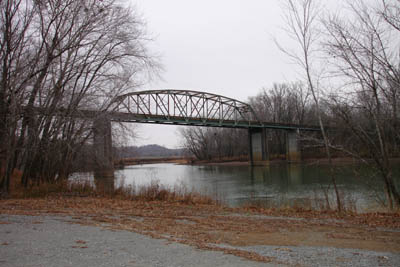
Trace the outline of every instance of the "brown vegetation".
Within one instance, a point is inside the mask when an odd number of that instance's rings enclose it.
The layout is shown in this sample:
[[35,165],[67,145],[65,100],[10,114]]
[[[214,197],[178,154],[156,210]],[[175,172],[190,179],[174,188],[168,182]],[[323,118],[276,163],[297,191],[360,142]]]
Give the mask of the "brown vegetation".
[[[12,198],[0,200],[0,214],[16,214],[29,215],[52,214],[73,216],[73,223],[100,226],[116,230],[126,230],[148,235],[154,238],[161,238],[190,245],[201,249],[216,250],[259,261],[279,263],[274,259],[237,249],[218,248],[217,244],[228,244],[234,246],[263,245],[284,246],[330,246],[342,248],[353,248],[400,253],[400,212],[390,213],[376,213],[358,214],[351,212],[339,214],[333,211],[317,211],[303,208],[267,209],[253,205],[239,208],[231,208],[218,204],[209,197],[180,188],[167,189],[155,182],[148,186],[136,190],[119,188],[112,194],[103,194],[94,190],[88,183],[76,184],[57,183],[38,186],[32,185],[26,189],[19,184],[17,179],[12,179]],[[18,178],[22,175],[18,172],[13,176]],[[78,242],[77,247],[85,246]]]
[[[113,104],[118,96],[130,92],[158,69],[158,60],[147,51],[147,45],[150,39],[146,32],[144,21],[134,8],[114,0],[59,0],[37,1],[7,0],[0,2],[0,62],[0,161],[5,170],[0,177],[0,195],[8,195],[10,176],[16,168],[23,170],[22,181],[26,186],[30,183],[48,183],[60,178],[67,178],[72,171],[72,162],[93,134],[92,123],[103,121],[104,115],[115,108]],[[96,118],[82,111],[98,110]]]
[[20,182],[22,175],[20,171],[15,171],[11,181],[10,197],[14,199],[39,198],[78,197],[92,197],[96,198],[100,197],[112,199],[139,201],[158,201],[177,202],[189,204],[211,204],[215,203],[212,198],[201,194],[197,192],[189,191],[185,186],[177,186],[173,188],[168,188],[159,184],[158,182],[152,182],[149,186],[133,187],[117,187],[111,195],[108,191],[95,190],[97,189],[89,182],[73,183],[63,180],[57,182],[37,185],[36,183],[24,188]]
[[[161,238],[190,245],[202,249],[217,250],[254,260],[269,262],[276,261],[272,258],[266,258],[254,253],[246,252],[238,249],[225,249],[215,246],[219,244],[228,244],[234,246],[261,245],[286,246],[330,246],[342,248],[353,248],[400,253],[400,213],[347,214],[340,216],[333,212],[320,212],[297,209],[276,210],[272,209],[250,208],[239,208],[235,209],[217,205],[213,202],[207,203],[194,198],[189,201],[168,199],[163,201],[156,200],[150,190],[143,193],[143,198],[132,200],[114,196],[67,197],[61,194],[48,196],[44,198],[29,198],[0,200],[0,214],[19,214],[30,215],[49,214],[68,215],[73,217],[72,222],[87,225],[101,226],[116,230],[126,230],[148,235],[154,238]],[[155,199],[149,202],[145,199]]]
[[[330,163],[334,157],[351,157],[364,163],[373,171],[377,173],[384,184],[387,206],[391,208],[400,207],[400,196],[399,189],[395,182],[395,174],[391,159],[399,156],[400,146],[399,115],[400,91],[399,47],[397,42],[400,32],[398,15],[400,11],[400,0],[348,1],[338,14],[329,10],[324,10],[324,1],[312,0],[283,0],[282,12],[286,22],[286,36],[292,39],[296,47],[289,45],[285,47],[287,40],[276,40],[277,45],[302,72],[299,82],[278,83],[268,88],[263,88],[259,94],[249,99],[257,118],[265,122],[307,125],[319,125],[320,133],[300,133],[300,145],[304,156],[315,158],[326,157]],[[188,128],[181,131],[185,147],[201,160],[208,160],[214,157],[223,157],[247,152],[245,131],[233,131],[225,129],[208,129]],[[274,129],[266,132],[266,146],[269,154],[284,155],[286,151],[286,132]],[[336,184],[336,176],[331,163],[330,176],[331,184],[326,190],[333,190],[336,197],[336,206],[339,212],[342,206],[340,189]]]
[[140,157],[142,158],[125,158],[119,159],[114,161],[114,165],[120,167],[132,165],[146,164],[163,163],[186,163],[191,160],[189,158],[177,157],[152,157],[144,158]]

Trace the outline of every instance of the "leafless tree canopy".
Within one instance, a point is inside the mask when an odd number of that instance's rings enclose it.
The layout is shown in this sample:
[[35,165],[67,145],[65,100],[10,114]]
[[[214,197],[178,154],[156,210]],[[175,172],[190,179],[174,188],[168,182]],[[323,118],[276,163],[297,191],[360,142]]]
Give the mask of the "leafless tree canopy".
[[[57,177],[66,177],[69,172],[69,165],[77,150],[91,135],[91,122],[81,118],[79,120],[71,116],[81,109],[109,110],[115,96],[134,89],[138,85],[157,67],[157,61],[149,53],[146,47],[149,40],[146,34],[144,21],[135,11],[114,0],[55,0],[43,1],[21,0],[5,0],[0,2],[0,25],[1,29],[0,42],[1,77],[0,88],[0,152],[2,164],[1,187],[3,192],[7,192],[10,174],[17,167],[23,170],[23,182],[26,186],[31,181],[39,182],[41,180],[53,181]],[[37,108],[43,108],[46,112],[36,113]]]
[[[91,109],[106,111],[113,109],[113,101],[115,97],[137,87],[158,67],[157,61],[147,50],[148,39],[143,19],[135,10],[116,0],[1,0],[0,5],[0,183],[0,194],[7,194],[11,175],[16,168],[22,171],[22,183],[27,186],[32,183],[51,182],[68,177],[72,162],[80,148],[84,147],[92,134],[92,119],[74,116],[82,109]],[[400,206],[399,186],[395,184],[391,158],[400,156],[400,0],[347,1],[346,10],[334,15],[324,8],[323,0],[286,0],[282,11],[287,22],[286,33],[297,43],[297,49],[288,48],[277,39],[277,46],[301,68],[302,74],[298,82],[276,84],[269,88],[262,89],[259,95],[249,98],[260,119],[273,122],[308,124],[319,124],[322,132],[322,144],[329,159],[336,150],[365,161],[379,173],[379,178],[383,181],[387,204],[391,207]],[[225,129],[185,128],[182,132],[184,144],[197,158],[204,159],[238,156],[247,153],[247,135],[245,131]],[[285,148],[284,134],[272,131],[267,137],[272,149],[281,154]],[[327,126],[336,125],[336,131],[325,130]],[[302,136],[308,140],[315,140],[314,136]]]
[[[383,183],[388,207],[400,206],[399,188],[395,185],[392,158],[400,156],[400,113],[399,109],[400,99],[400,0],[346,1],[345,9],[337,14],[324,8],[324,0],[286,0],[282,10],[286,22],[285,33],[297,44],[296,48],[287,46],[279,40],[274,40],[278,46],[301,69],[300,82],[293,83],[275,84],[271,88],[263,89],[259,95],[249,99],[259,118],[265,121],[307,124],[319,124],[322,132],[322,140],[316,140],[315,136],[303,136],[306,145],[325,146],[325,155],[330,158],[334,155],[348,155],[367,163],[374,173],[379,173],[379,178]],[[283,133],[276,131],[268,133],[268,138],[270,153],[285,153],[285,139]],[[214,142],[206,133],[194,130],[187,130],[184,134],[185,140],[194,140],[205,148]],[[340,209],[340,191],[334,186],[337,197],[337,205]],[[329,126],[335,126],[334,132],[329,130]],[[332,170],[332,184],[336,183]],[[185,142],[189,147],[191,142]]]
[[400,196],[394,182],[390,158],[397,155],[399,150],[399,112],[398,107],[399,103],[400,75],[399,68],[400,64],[398,18],[400,1],[383,1],[372,4],[367,4],[362,1],[353,1],[348,3],[348,9],[353,16],[353,20],[337,16],[331,16],[323,21],[324,28],[327,33],[327,38],[323,41],[322,46],[326,54],[330,56],[331,72],[339,77],[343,83],[341,90],[330,98],[331,107],[337,119],[357,137],[361,146],[357,151],[374,160],[374,165],[380,173],[384,182],[388,202],[391,208],[393,204],[400,205]]
[[236,157],[236,158],[247,154],[247,133],[245,130],[237,129],[206,128],[202,127],[186,127],[180,129],[180,133],[183,140],[183,146],[198,159],[202,160],[221,159],[225,157],[231,158]]

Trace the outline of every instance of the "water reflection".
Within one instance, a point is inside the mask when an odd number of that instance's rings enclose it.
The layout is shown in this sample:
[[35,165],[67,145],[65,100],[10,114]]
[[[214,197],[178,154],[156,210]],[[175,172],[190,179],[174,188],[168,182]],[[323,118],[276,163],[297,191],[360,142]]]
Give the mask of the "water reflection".
[[[327,166],[298,164],[272,164],[268,166],[253,167],[245,166],[200,166],[165,164],[142,165],[132,166],[116,172],[115,186],[120,185],[138,187],[148,184],[155,180],[167,187],[184,186],[189,190],[195,190],[233,206],[242,204],[250,201],[269,206],[288,206],[299,205],[314,206],[325,201],[323,190],[330,187],[330,180]],[[348,165],[336,167],[337,183],[343,198],[350,202],[360,211],[371,208],[377,208],[377,197],[383,198],[383,185],[377,177],[371,174],[370,170],[359,166]],[[397,185],[399,185],[399,167],[394,172]],[[328,198],[334,203],[334,196],[331,189]]]
[[114,184],[115,180],[114,171],[110,170],[98,170],[94,172],[94,181],[96,188],[99,192],[110,193],[114,192]]

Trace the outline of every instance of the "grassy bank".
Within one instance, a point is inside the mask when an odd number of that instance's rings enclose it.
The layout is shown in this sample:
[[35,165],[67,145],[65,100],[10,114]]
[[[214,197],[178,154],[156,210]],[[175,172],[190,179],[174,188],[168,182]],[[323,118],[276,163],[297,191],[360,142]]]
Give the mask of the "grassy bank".
[[212,204],[217,205],[217,203],[210,197],[195,191],[189,190],[183,185],[171,188],[160,185],[157,181],[153,181],[148,185],[136,187],[127,186],[129,187],[120,186],[111,192],[109,192],[98,190],[88,181],[84,182],[74,183],[65,180],[54,183],[41,183],[40,185],[32,184],[26,188],[23,187],[20,182],[21,173],[15,172],[11,180],[10,189],[10,198],[15,199],[40,198],[44,199],[48,198],[77,197],[86,197],[123,200],[136,201],[155,201],[176,202],[188,204]]
[[[200,249],[221,251],[249,259],[264,262],[283,263],[274,258],[262,256],[256,253],[243,250],[234,246],[254,246],[258,245],[279,246],[278,250],[285,246],[321,246],[370,250],[385,252],[400,253],[400,213],[343,214],[339,215],[335,212],[294,209],[263,209],[251,207],[229,208],[212,202],[206,203],[193,199],[189,201],[180,199],[150,200],[144,198],[128,199],[117,196],[70,196],[52,193],[45,197],[25,198],[17,198],[0,200],[0,214],[25,215],[48,215],[55,214],[74,219],[71,223],[103,227],[114,230],[132,231],[153,237],[186,244]],[[220,244],[229,244],[230,248],[219,247]],[[40,223],[39,217],[34,223]]]
[[27,189],[21,188],[15,180],[12,183],[11,198],[0,200],[0,214],[41,215],[54,214],[75,218],[74,223],[104,227],[115,230],[126,230],[193,246],[201,249],[221,251],[257,261],[281,263],[274,258],[264,257],[259,254],[238,249],[218,247],[219,243],[234,246],[270,245],[275,246],[326,246],[342,248],[351,248],[400,253],[400,212],[358,214],[350,211],[339,214],[329,210],[313,210],[300,207],[267,209],[254,204],[236,208],[230,208],[214,201],[210,197],[188,190],[184,187],[166,188],[155,182],[145,187],[135,188],[118,188],[111,194],[95,191],[91,185],[86,183],[76,184],[61,183],[36,186],[32,185]]
[[191,158],[175,157],[149,157],[147,158],[127,158],[119,159],[114,162],[115,167],[120,167],[134,165],[146,164],[165,163],[186,163],[190,162]]

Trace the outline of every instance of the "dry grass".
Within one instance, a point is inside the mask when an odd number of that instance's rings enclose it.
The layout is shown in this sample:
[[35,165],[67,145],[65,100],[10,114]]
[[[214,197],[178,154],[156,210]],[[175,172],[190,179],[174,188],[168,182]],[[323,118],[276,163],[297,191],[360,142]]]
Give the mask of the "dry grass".
[[[385,251],[400,253],[400,213],[377,213],[359,214],[348,212],[340,215],[333,211],[319,211],[301,208],[265,208],[255,205],[238,208],[230,208],[216,203],[208,197],[188,191],[185,187],[169,189],[155,182],[146,187],[134,188],[119,188],[112,194],[98,193],[89,183],[73,184],[62,183],[45,185],[38,187],[32,186],[28,189],[21,188],[13,181],[12,199],[0,200],[0,214],[23,214],[28,215],[51,214],[68,215],[73,218],[73,223],[105,227],[115,230],[126,230],[148,235],[154,238],[162,238],[174,242],[184,243],[201,249],[216,250],[257,261],[279,263],[276,259],[267,257],[237,249],[227,249],[215,246],[219,244],[228,244],[234,246],[263,245],[284,246],[327,246]],[[85,245],[78,240],[76,246],[82,249]],[[387,228],[381,231],[381,227]]]
[[153,181],[148,185],[137,187],[129,187],[120,186],[111,192],[96,190],[95,186],[89,182],[71,183],[65,180],[54,183],[43,183],[39,185],[32,184],[25,189],[20,183],[21,173],[17,172],[13,175],[10,186],[10,195],[12,199],[35,198],[64,197],[100,197],[114,199],[140,201],[155,201],[178,202],[188,204],[203,204],[218,205],[212,198],[203,194],[194,191],[190,191],[183,185],[172,188],[169,188],[162,185],[157,181]]
[[115,165],[120,166],[125,166],[143,164],[165,163],[186,163],[191,160],[190,159],[181,157],[149,157],[145,158],[127,158],[119,159],[115,161]]
[[[0,213],[7,214],[20,214],[31,215],[48,214],[69,215],[74,219],[70,222],[86,225],[91,225],[103,227],[114,230],[123,230],[132,231],[153,237],[186,244],[202,249],[217,250],[258,261],[278,263],[275,259],[263,257],[255,253],[250,253],[239,249],[225,249],[215,245],[222,244],[228,244],[234,246],[265,245],[282,246],[330,246],[342,248],[353,248],[400,253],[400,233],[394,229],[400,229],[400,213],[377,213],[357,215],[347,215],[339,217],[336,213],[288,209],[284,210],[246,208],[239,208],[235,209],[213,204],[191,204],[182,202],[162,201],[158,200],[148,201],[144,199],[132,200],[108,197],[69,197],[57,195],[44,198],[16,199],[0,200]],[[385,231],[379,228],[386,227]]]
[[[269,199],[258,199],[250,197],[248,201],[244,202],[241,206],[242,208],[256,210],[272,210],[283,211],[290,210],[296,212],[313,212],[313,211],[325,213],[336,213],[338,212],[336,208],[335,203],[326,204],[326,200],[320,196],[316,195],[313,197],[309,197],[298,199],[289,200],[284,198],[280,199],[280,201],[275,198],[273,201]],[[341,213],[345,215],[348,214],[358,214],[357,210],[356,203],[355,199],[351,196],[346,196],[342,193],[341,198],[342,209]]]

